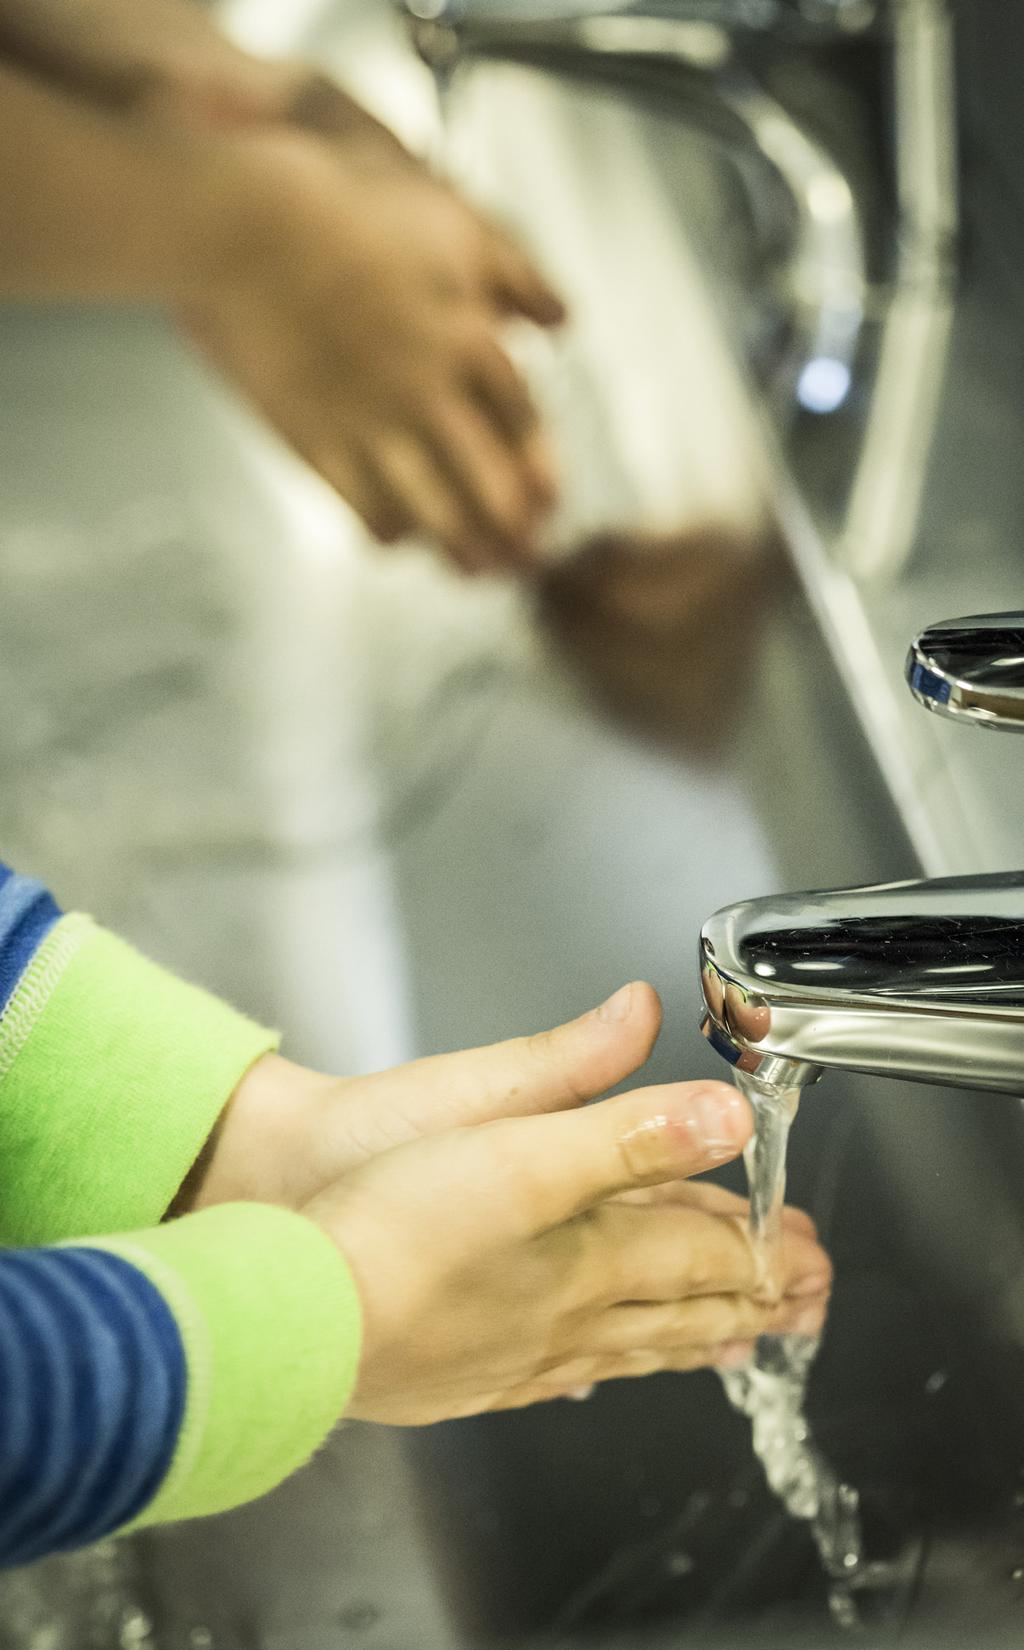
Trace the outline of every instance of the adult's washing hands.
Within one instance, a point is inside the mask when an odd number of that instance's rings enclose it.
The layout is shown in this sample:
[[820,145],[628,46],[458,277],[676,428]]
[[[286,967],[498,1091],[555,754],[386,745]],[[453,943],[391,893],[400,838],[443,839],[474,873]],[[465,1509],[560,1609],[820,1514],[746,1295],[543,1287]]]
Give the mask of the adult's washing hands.
[[518,318],[549,328],[564,317],[560,299],[504,230],[481,215],[330,79],[303,65],[263,62],[232,46],[198,8],[183,0],[0,0],[0,217],[0,297],[160,302],[180,319],[220,374],[255,405],[275,431],[346,499],[385,543],[415,531],[432,537],[465,572],[528,568],[556,488],[551,456],[528,390],[502,343],[506,321]]

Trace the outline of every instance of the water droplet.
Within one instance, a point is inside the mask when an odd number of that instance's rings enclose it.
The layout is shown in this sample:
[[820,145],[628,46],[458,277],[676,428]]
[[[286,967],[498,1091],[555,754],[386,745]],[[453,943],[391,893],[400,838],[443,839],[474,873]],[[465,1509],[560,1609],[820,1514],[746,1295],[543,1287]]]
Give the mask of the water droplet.
[[120,1650],[138,1650],[152,1641],[153,1631],[152,1624],[142,1611],[134,1609],[129,1611],[122,1617],[119,1636]]
[[1016,1566],[1011,1573],[1011,1580],[1017,1583],[1024,1581],[1024,1566]]
[[855,1631],[860,1625],[859,1618],[855,1602],[844,1584],[829,1589],[829,1608],[831,1616],[838,1626],[847,1631]]
[[925,1393],[929,1396],[934,1396],[943,1390],[949,1379],[948,1372],[941,1370],[932,1373],[925,1383]]
[[190,1650],[213,1650],[214,1638],[210,1628],[198,1624],[190,1630],[188,1639]]

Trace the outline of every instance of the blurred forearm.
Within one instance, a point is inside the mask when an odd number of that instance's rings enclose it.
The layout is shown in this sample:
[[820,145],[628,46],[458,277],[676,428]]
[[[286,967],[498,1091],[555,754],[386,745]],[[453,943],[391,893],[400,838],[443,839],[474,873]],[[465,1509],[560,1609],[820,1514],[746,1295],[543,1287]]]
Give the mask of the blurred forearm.
[[235,45],[192,0],[0,0],[0,58],[23,66],[94,101],[122,108],[162,108],[173,116],[206,125],[289,124],[333,138],[371,137],[379,143],[384,134],[378,122],[327,76],[308,64],[258,58]]
[[0,0],[0,55],[84,95],[119,106],[137,106],[154,98],[188,90],[213,116],[222,111],[227,116],[253,114],[278,95],[276,66],[266,64],[235,47],[191,0]]
[[232,228],[241,209],[230,142],[183,128],[91,105],[10,65],[0,65],[0,298],[132,299],[177,302],[203,292],[229,261]]

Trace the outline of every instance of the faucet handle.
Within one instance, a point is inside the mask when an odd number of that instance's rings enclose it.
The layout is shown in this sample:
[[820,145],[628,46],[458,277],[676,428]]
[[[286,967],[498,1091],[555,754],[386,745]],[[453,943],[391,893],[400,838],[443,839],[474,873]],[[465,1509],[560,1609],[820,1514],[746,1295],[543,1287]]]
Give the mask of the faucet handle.
[[1024,611],[959,618],[927,628],[913,642],[906,661],[906,679],[915,698],[928,709],[940,715],[992,729],[1024,732]]

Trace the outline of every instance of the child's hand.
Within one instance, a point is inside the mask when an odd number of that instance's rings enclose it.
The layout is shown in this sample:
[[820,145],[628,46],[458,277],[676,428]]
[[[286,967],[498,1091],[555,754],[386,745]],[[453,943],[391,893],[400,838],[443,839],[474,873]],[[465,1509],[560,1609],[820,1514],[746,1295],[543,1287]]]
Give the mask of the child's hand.
[[243,1081],[177,1207],[181,1209],[240,1199],[273,1201],[304,1209],[338,1241],[354,1270],[366,1308],[367,1340],[355,1413],[403,1423],[529,1402],[610,1377],[735,1359],[757,1333],[791,1327],[813,1334],[823,1319],[831,1270],[806,1216],[787,1211],[779,1276],[785,1295],[775,1309],[753,1298],[760,1278],[744,1232],[746,1204],[718,1188],[682,1180],[738,1155],[750,1134],[751,1116],[745,1100],[721,1083],[691,1083],[644,1090],[584,1110],[582,1105],[628,1075],[647,1057],[658,1031],[661,1007],[651,987],[634,983],[598,1010],[553,1031],[485,1048],[422,1060],[373,1077],[328,1079],[269,1055]]
[[213,1137],[176,1203],[175,1213],[234,1200],[270,1201],[298,1209],[353,1167],[389,1148],[429,1134],[501,1118],[568,1109],[600,1095],[635,1071],[649,1056],[660,1029],[661,1005],[651,986],[634,982],[602,1006],[556,1029],[486,1047],[423,1059],[368,1077],[349,1079],[322,1076],[274,1055],[265,1056],[246,1075],[223,1113]]
[[336,1240],[352,1268],[364,1305],[365,1336],[358,1387],[350,1415],[391,1424],[420,1424],[557,1397],[592,1382],[734,1361],[761,1332],[820,1331],[830,1282],[830,1265],[805,1224],[787,1222],[781,1246],[778,1304],[755,1298],[761,1273],[733,1199],[708,1187],[704,1195],[633,1201],[629,1194],[707,1169],[739,1151],[752,1129],[747,1102],[723,1084],[688,1083],[644,1090],[579,1111],[493,1122],[450,1131],[384,1153],[346,1176],[305,1210]]
[[[661,1003],[650,984],[634,981],[597,1009],[552,1030],[488,1046],[426,1058],[366,1077],[340,1078],[319,1074],[276,1055],[266,1055],[251,1068],[232,1097],[202,1155],[174,1204],[175,1214],[229,1201],[264,1201],[299,1209],[353,1168],[394,1147],[430,1135],[502,1119],[565,1111],[593,1100],[634,1073],[650,1055],[661,1025]],[[738,1213],[746,1205],[714,1187],[680,1186],[630,1195],[644,1200],[676,1198]],[[791,1222],[809,1228],[808,1218],[789,1210]],[[731,1159],[743,1142],[725,1153]]]

